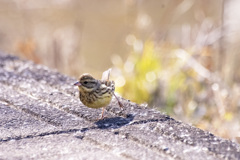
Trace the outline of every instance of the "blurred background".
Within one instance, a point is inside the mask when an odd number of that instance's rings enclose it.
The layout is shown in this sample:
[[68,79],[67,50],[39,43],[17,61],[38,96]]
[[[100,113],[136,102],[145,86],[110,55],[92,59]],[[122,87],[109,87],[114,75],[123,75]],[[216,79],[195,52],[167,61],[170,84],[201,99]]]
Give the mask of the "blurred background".
[[100,79],[103,71],[112,68],[111,78],[116,82],[117,92],[125,98],[137,103],[142,103],[166,113],[177,119],[213,133],[219,136],[233,140],[239,141],[240,133],[240,84],[239,56],[240,46],[240,20],[239,0],[157,0],[101,0],[43,0],[39,1],[23,0],[0,0],[0,50],[50,67],[70,76],[77,78],[83,73],[88,72]]

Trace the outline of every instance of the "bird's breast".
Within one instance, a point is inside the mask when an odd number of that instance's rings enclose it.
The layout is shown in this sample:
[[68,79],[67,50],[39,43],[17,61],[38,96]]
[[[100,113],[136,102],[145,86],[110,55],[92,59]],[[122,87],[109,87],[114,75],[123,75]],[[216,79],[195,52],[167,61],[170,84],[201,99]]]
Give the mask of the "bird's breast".
[[94,91],[96,92],[87,93],[79,92],[79,96],[82,103],[86,106],[92,108],[99,108],[107,106],[111,101],[112,97],[112,92],[110,92],[110,91],[103,94],[99,93],[101,92],[99,92]]

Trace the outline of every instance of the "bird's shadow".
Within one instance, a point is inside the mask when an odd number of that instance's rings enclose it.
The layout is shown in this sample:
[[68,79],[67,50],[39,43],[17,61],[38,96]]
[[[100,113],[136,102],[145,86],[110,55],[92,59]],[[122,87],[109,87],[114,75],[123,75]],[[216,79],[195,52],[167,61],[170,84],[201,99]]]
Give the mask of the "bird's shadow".
[[134,115],[130,114],[129,114],[125,117],[127,118],[119,117],[107,118],[100,120],[94,123],[97,125],[97,128],[102,129],[115,128],[113,129],[118,128],[119,128],[130,123],[134,118]]

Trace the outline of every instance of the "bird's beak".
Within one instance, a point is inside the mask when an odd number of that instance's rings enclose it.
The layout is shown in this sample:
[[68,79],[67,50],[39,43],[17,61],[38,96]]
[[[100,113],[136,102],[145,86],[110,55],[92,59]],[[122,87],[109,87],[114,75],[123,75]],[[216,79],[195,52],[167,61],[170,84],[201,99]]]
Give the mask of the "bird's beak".
[[76,82],[75,84],[74,82],[74,86],[81,86],[81,83],[80,82]]

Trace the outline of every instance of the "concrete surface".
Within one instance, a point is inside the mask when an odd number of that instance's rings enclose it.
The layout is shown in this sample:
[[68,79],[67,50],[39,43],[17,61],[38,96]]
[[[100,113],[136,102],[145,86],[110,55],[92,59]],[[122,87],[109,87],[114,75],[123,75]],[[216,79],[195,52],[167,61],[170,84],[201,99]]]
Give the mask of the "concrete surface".
[[41,65],[37,65],[29,61],[24,61],[16,57],[6,54],[0,53],[0,155],[0,159],[88,159],[128,159],[132,160],[159,159],[192,159],[196,160],[235,159],[240,159],[240,154],[239,145],[231,141],[217,137],[212,134],[178,121],[156,110],[147,108],[128,101],[129,100],[121,99],[125,107],[122,111],[115,100],[107,107],[106,119],[97,121],[97,119],[101,113],[101,110],[90,109],[82,105],[78,98],[78,89],[72,85],[77,79],[68,77]]

